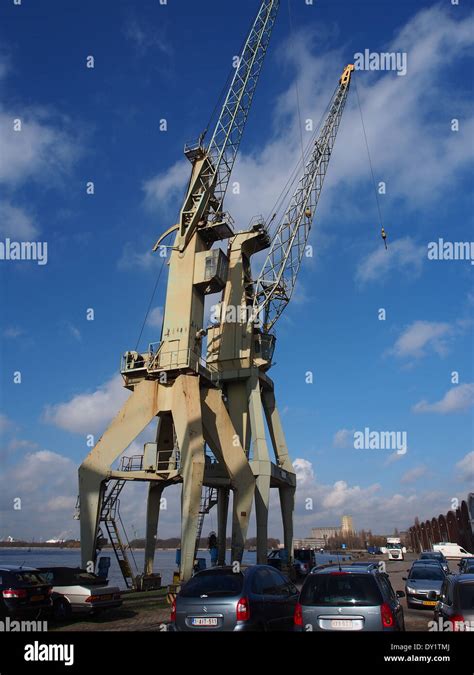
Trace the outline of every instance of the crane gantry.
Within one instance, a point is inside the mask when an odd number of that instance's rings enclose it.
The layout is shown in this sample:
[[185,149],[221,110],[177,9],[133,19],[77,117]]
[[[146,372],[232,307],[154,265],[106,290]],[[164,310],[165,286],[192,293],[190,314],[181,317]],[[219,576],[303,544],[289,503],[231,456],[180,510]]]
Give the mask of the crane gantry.
[[[178,221],[157,240],[155,251],[172,232],[175,237],[168,262],[169,271],[161,339],[144,352],[130,351],[123,355],[121,374],[131,395],[79,468],[79,487],[82,563],[85,568],[96,561],[98,542],[103,525],[113,544],[125,578],[135,585],[118,532],[116,515],[119,495],[127,480],[148,482],[144,579],[152,575],[156,538],[164,488],[181,483],[181,546],[180,579],[187,580],[192,574],[204,514],[217,504],[219,563],[224,564],[229,503],[232,492],[232,561],[241,561],[251,513],[255,504],[257,532],[257,562],[266,562],[270,489],[279,489],[285,549],[292,558],[293,515],[296,481],[275,399],[274,385],[269,375],[276,338],[271,330],[291,297],[349,89],[352,65],[345,68],[320,134],[308,150],[306,167],[274,237],[260,218],[246,230],[234,233],[231,216],[224,211],[224,198],[278,12],[279,0],[263,0],[241,53],[208,147],[201,136],[198,142],[185,146],[185,153],[191,163],[191,176]],[[224,316],[216,323],[206,326],[204,304],[207,295],[221,292],[221,306],[249,310],[252,320],[264,315],[264,322],[243,320],[238,311],[233,322]],[[145,443],[143,454],[115,461],[155,419],[154,441]],[[256,281],[252,278],[251,259],[254,254],[269,249],[261,274]],[[271,440],[275,461],[270,459],[266,430]],[[227,240],[227,251],[215,243]]]

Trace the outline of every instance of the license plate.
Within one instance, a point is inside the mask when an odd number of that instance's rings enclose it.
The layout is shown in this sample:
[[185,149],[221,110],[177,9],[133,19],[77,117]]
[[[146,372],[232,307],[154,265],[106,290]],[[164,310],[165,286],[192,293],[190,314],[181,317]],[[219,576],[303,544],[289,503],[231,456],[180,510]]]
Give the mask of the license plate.
[[423,601],[423,605],[428,606],[433,606],[437,604],[436,601]]
[[31,601],[36,602],[34,601],[39,601],[44,600],[44,595],[35,595],[31,596]]
[[105,595],[101,595],[99,598],[100,601],[107,601],[112,600],[113,597],[112,594],[109,594]]
[[358,628],[357,623],[351,620],[331,620],[331,628],[335,630],[354,630]]
[[206,617],[196,617],[191,619],[191,624],[194,626],[217,626],[218,622],[218,618]]

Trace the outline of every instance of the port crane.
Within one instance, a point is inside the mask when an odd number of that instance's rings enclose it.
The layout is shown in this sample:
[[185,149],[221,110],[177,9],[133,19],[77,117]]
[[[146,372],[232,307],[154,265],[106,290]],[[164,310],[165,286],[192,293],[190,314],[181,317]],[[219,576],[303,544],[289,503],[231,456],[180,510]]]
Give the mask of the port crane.
[[[144,352],[127,351],[122,358],[121,374],[131,395],[79,468],[79,499],[82,565],[95,564],[100,524],[110,518],[123,485],[129,480],[148,481],[145,550],[143,580],[152,577],[156,538],[164,488],[181,483],[181,543],[180,580],[185,581],[192,575],[204,514],[217,506],[218,563],[224,564],[229,503],[232,494],[231,561],[241,561],[252,508],[255,504],[257,532],[257,562],[266,562],[270,489],[279,490],[285,549],[292,558],[294,496],[296,481],[275,399],[274,384],[269,375],[275,344],[273,326],[290,300],[346,100],[353,66],[345,68],[320,134],[307,152],[307,161],[293,198],[273,237],[262,217],[254,220],[247,230],[234,232],[232,216],[224,211],[224,199],[279,7],[279,0],[263,0],[247,37],[208,146],[201,135],[197,142],[185,145],[185,154],[191,163],[191,174],[178,223],[164,232],[153,247],[157,250],[168,235],[175,235],[168,260],[169,270],[161,338]],[[204,304],[207,294],[221,293],[220,307],[247,310],[230,322],[224,310],[219,321],[206,326]],[[142,455],[130,457],[121,456],[139,434],[156,419],[155,440],[145,443]],[[263,269],[256,281],[252,278],[251,256],[269,248]],[[127,568],[126,551],[116,551],[122,570]],[[274,452],[274,461],[270,460],[266,429]],[[226,252],[219,242],[227,241]]]

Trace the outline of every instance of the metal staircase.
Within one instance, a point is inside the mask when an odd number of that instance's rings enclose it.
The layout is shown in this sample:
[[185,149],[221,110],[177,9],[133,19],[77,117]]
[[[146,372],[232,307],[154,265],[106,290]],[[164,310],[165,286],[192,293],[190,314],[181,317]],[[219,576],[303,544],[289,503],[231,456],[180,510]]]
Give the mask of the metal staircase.
[[204,520],[205,516],[217,503],[217,489],[212,487],[206,487],[201,497],[201,501],[200,505],[199,514],[198,526],[196,539],[195,552],[195,557],[196,557],[201,537]]
[[137,583],[137,575],[133,573],[128,553],[129,552],[135,568],[137,571],[137,566],[130,545],[119,511],[119,507],[120,503],[119,496],[125,484],[125,480],[118,479],[111,482],[111,486],[104,497],[103,505],[100,516],[100,522],[104,523],[108,536],[110,542],[112,546],[119,566],[126,584],[127,588],[135,588]]

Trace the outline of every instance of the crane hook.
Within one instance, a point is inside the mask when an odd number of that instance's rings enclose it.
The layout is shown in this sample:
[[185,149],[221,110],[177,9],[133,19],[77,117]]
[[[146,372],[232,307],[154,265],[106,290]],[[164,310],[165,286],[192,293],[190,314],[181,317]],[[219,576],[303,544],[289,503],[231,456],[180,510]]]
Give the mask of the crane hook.
[[387,242],[387,235],[383,226],[381,228],[381,235],[384,242],[385,247],[386,251],[388,249]]

